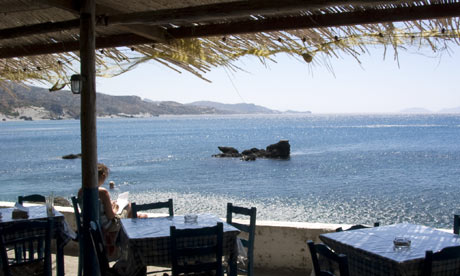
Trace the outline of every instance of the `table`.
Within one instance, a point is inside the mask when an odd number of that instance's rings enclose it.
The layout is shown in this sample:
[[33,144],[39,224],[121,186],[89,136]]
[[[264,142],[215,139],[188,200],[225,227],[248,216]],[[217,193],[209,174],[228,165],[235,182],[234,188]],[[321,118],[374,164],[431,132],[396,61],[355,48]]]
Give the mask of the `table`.
[[[197,223],[184,223],[184,216],[148,218],[130,218],[121,220],[122,227],[120,231],[119,238],[123,252],[122,259],[127,261],[127,270],[130,274],[134,275],[146,266],[171,266],[170,233],[170,226],[176,226],[177,229],[196,228],[215,226],[217,222],[222,222],[217,216],[208,214],[198,214]],[[237,257],[236,238],[240,231],[236,228],[227,223],[223,222],[224,229],[223,242],[223,247],[224,255],[228,256],[230,265],[230,275],[236,276],[236,263]]]
[[[324,234],[320,235],[320,239],[327,245],[337,252],[342,253],[347,255],[349,265],[350,275],[405,275],[403,276],[421,275],[423,268],[423,261],[425,257],[425,251],[430,250],[434,252],[438,251],[446,247],[460,245],[460,239],[458,235],[438,230],[424,226],[406,223],[392,225]],[[454,261],[433,267],[433,275],[451,275],[460,272],[460,260]],[[403,237],[411,240],[411,245],[408,247],[395,247],[393,243],[394,237]]]
[[[63,214],[54,209],[53,238],[56,238],[57,251],[56,254],[56,270],[58,276],[64,275],[64,255],[63,248],[66,243],[70,240],[69,228],[66,222]],[[44,206],[33,206],[27,207],[29,211],[29,217],[26,219],[12,219],[12,213],[15,208],[1,208],[0,211],[2,213],[2,217],[0,220],[0,227],[4,227],[13,224],[18,221],[27,220],[44,220],[48,218],[46,211],[46,207]],[[20,235],[27,235],[27,232],[23,233]],[[10,239],[7,235],[6,240]]]

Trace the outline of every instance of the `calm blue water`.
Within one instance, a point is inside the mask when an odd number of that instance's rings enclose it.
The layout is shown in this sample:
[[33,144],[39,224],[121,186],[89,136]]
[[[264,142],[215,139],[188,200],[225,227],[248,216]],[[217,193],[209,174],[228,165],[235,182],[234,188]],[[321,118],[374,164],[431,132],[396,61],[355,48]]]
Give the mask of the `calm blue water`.
[[[98,153],[100,162],[107,164],[111,170],[109,180],[114,180],[118,188],[112,192],[115,199],[118,192],[130,191],[130,199],[139,203],[174,198],[176,213],[197,212],[211,212],[224,216],[227,202],[258,207],[258,219],[293,221],[353,223],[372,223],[376,221],[387,224],[405,221],[440,227],[451,227],[453,214],[460,211],[460,115],[340,115],[278,116],[161,117],[145,119],[98,119]],[[19,194],[39,193],[46,194],[51,192],[67,197],[73,196],[81,185],[81,160],[61,160],[62,155],[80,152],[80,121],[64,121],[0,122],[0,200],[15,200]],[[287,161],[258,159],[254,162],[246,162],[235,159],[219,159],[210,157],[218,152],[217,146],[233,146],[240,150],[256,147],[263,148],[282,139],[289,139],[291,146],[291,159]]]

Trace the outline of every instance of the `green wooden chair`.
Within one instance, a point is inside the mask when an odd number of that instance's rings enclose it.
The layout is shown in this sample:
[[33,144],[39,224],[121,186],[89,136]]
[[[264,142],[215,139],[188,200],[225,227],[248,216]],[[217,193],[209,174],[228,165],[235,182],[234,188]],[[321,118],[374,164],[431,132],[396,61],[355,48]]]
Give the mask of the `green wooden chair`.
[[[216,226],[192,229],[178,229],[174,226],[170,226],[170,242],[172,261],[172,276],[185,275],[211,275],[206,273],[215,273],[216,276],[223,276],[222,255],[223,257],[223,223],[219,222]],[[205,236],[210,239],[209,243],[193,245],[187,244],[187,241],[198,237],[202,237]]]
[[34,202],[45,203],[46,201],[46,200],[45,196],[38,194],[30,194],[32,195],[18,196],[18,203],[22,205],[25,202]]
[[84,255],[83,248],[83,242],[82,237],[83,233],[82,228],[82,224],[78,200],[74,195],[71,199],[73,205],[75,217],[75,219],[77,227],[77,235],[75,240],[79,243],[79,249],[78,270],[78,276],[82,276],[83,260],[83,253]]
[[110,266],[105,250],[105,246],[103,242],[103,237],[101,229],[99,223],[91,221],[89,231],[92,244],[97,257],[101,276],[119,276],[115,269]]
[[[243,232],[247,233],[248,239],[240,238],[242,244],[247,250],[247,265],[243,266],[238,264],[238,271],[245,273],[249,276],[253,276],[254,274],[253,268],[254,264],[254,257],[253,259],[254,251],[255,232],[256,222],[256,214],[257,210],[255,207],[249,208],[235,206],[231,203],[227,203],[227,216],[226,221],[233,226]],[[241,224],[233,221],[233,214],[240,215],[249,216],[249,225]]]
[[459,234],[460,226],[460,215],[454,215],[454,220],[453,233],[458,235]]
[[173,199],[168,199],[168,201],[163,202],[159,202],[143,204],[136,204],[134,201],[131,205],[132,212],[132,216],[133,218],[137,218],[137,212],[140,211],[168,208],[169,214],[169,216],[174,216],[173,203]]
[[433,253],[433,251],[426,251],[424,264],[423,271],[423,276],[431,276],[433,271],[432,271],[434,261],[435,262],[440,262],[447,261],[455,259],[460,259],[460,246],[453,246],[451,247],[447,247],[437,252]]
[[[53,223],[53,218],[49,218],[45,221],[38,221],[20,220],[8,226],[0,228],[0,249],[2,269],[5,276],[16,275],[32,275],[36,272],[41,275],[50,276],[52,275],[51,253],[52,227]],[[12,259],[8,259],[7,248],[10,247],[14,247],[18,244],[20,244],[24,253],[19,262],[17,258]],[[44,254],[38,254],[42,251],[39,247],[44,242]],[[29,235],[30,234],[17,235],[17,232],[34,233]]]
[[323,244],[316,244],[312,241],[310,240],[306,242],[309,248],[313,265],[313,269],[316,276],[334,276],[334,271],[329,271],[325,269],[320,267],[318,256],[319,255],[326,258],[326,259],[338,264],[340,276],[349,276],[349,272],[347,258],[344,254],[338,254],[332,251],[330,248]]

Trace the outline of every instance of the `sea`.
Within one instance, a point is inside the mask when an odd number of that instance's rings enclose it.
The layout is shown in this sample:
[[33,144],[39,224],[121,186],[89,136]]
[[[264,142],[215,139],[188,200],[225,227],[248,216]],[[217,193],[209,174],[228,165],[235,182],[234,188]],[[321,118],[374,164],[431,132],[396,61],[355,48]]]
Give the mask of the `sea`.
[[[460,213],[460,115],[309,115],[164,116],[149,118],[107,118],[97,120],[98,154],[99,162],[106,164],[110,169],[109,181],[114,181],[116,187],[111,192],[112,199],[129,190],[129,200],[139,203],[161,201],[173,198],[176,213],[214,213],[224,218],[227,201],[245,207],[256,207],[258,220],[360,224],[372,224],[378,221],[381,225],[408,222],[443,228],[451,228],[454,213]],[[81,186],[81,159],[63,160],[62,155],[81,152],[80,124],[78,120],[13,121],[0,122],[0,201],[15,201],[18,195],[37,193],[71,198]],[[240,150],[265,147],[281,140],[289,140],[292,156],[287,160],[258,159],[254,161],[243,161],[237,158],[216,158],[211,155],[219,153],[218,146],[230,146]]]

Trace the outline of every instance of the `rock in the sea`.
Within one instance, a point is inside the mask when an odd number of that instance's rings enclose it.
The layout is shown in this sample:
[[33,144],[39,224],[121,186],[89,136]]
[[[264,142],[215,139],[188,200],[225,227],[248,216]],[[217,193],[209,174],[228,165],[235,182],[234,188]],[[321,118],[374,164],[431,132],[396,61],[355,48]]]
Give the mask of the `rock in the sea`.
[[280,140],[278,143],[267,146],[266,151],[266,157],[269,158],[275,158],[286,159],[290,158],[290,145],[288,140]]
[[218,148],[222,153],[214,155],[211,156],[216,157],[241,157],[241,155],[238,151],[238,150],[232,147],[228,147],[218,146]]
[[62,156],[62,159],[74,159],[81,158],[81,153],[77,154],[70,154]]
[[252,161],[257,159],[255,158],[265,158],[282,159],[286,159],[290,158],[290,145],[288,140],[280,140],[278,143],[267,146],[266,149],[250,148],[252,149],[243,150],[240,154],[236,148],[230,147],[223,147],[219,146],[218,148],[223,153],[213,155],[213,157],[241,157],[241,160],[248,161]]
[[66,198],[62,197],[55,197],[54,200],[54,205],[57,206],[72,207],[72,205]]
[[218,146],[218,149],[223,153],[228,154],[226,153],[234,154],[238,154],[239,152],[238,150],[232,147],[228,147]]
[[252,154],[242,155],[241,160],[246,161],[255,161],[256,159],[257,158],[255,154],[251,153]]

